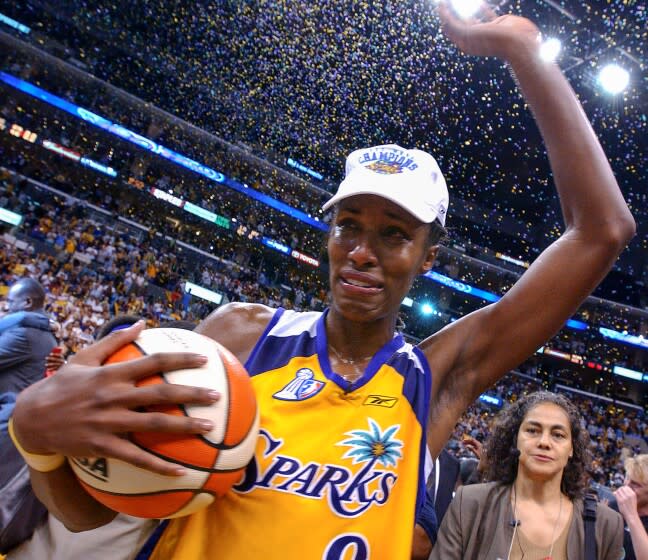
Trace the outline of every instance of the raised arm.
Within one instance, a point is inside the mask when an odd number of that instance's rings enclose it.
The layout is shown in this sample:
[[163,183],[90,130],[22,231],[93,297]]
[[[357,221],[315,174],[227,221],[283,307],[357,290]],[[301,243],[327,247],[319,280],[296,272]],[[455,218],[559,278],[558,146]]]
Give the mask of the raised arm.
[[421,347],[427,356],[433,372],[433,404],[431,416],[436,428],[431,444],[443,441],[464,409],[486,388],[530,355],[559,329],[604,277],[635,232],[635,223],[622,196],[606,157],[577,98],[556,64],[542,60],[539,55],[540,35],[536,26],[527,19],[510,15],[496,17],[490,12],[481,23],[461,21],[444,2],[439,11],[445,34],[464,52],[472,55],[495,56],[507,62],[535,118],[545,143],[565,222],[564,234],[540,255],[528,270],[500,301],[475,312],[452,324],[422,343]]

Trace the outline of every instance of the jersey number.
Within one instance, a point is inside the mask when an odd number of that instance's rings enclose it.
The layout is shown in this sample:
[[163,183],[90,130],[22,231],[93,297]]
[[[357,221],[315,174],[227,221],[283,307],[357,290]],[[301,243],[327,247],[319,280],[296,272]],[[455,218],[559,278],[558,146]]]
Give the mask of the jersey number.
[[323,560],[344,560],[348,551],[353,548],[353,555],[347,560],[368,560],[369,556],[369,546],[364,536],[357,534],[344,534],[339,536],[328,545],[323,555]]

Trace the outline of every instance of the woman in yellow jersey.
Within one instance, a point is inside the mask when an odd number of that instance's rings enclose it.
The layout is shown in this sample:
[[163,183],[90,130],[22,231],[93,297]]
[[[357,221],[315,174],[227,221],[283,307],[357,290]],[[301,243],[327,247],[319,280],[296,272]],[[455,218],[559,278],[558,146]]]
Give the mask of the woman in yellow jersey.
[[[585,527],[583,495],[586,487],[586,469],[590,466],[589,435],[581,425],[582,418],[575,406],[563,395],[541,391],[523,397],[500,412],[484,447],[486,483],[461,487],[444,518],[431,560],[474,560],[496,558],[511,560],[543,558],[554,560],[620,560],[623,556],[623,524],[621,516],[603,504],[598,504],[590,535]],[[592,545],[593,557],[586,557],[586,539]]]
[[[334,212],[328,244],[331,304],[323,315],[283,312],[252,304],[230,304],[218,309],[197,328],[230,349],[249,369],[261,407],[262,429],[256,456],[246,476],[226,500],[227,508],[212,508],[169,525],[153,553],[156,558],[385,558],[409,558],[415,509],[421,505],[423,478],[420,465],[426,439],[433,456],[438,454],[460,415],[487,386],[525,359],[559,329],[606,274],[635,231],[635,223],[623,199],[605,155],[577,99],[557,66],[539,57],[539,29],[527,19],[510,15],[496,17],[485,9],[482,21],[461,21],[444,2],[438,8],[445,35],[467,54],[498,57],[509,65],[544,138],[566,226],[561,238],[548,247],[501,300],[466,316],[412,347],[394,334],[399,307],[416,276],[431,269],[436,256],[448,202],[444,179],[431,155],[390,145],[359,150],[348,156],[346,177],[330,204]],[[189,367],[202,363],[196,355],[158,355],[108,369],[99,367],[104,357],[137,336],[141,326],[122,331],[80,353],[54,377],[23,392],[14,413],[15,434],[27,454],[110,455],[163,474],[178,474],[178,468],[118,437],[122,432],[146,430],[203,433],[212,427],[192,418],[164,418],[134,410],[153,399],[160,402],[207,403],[218,397],[196,388],[166,387],[163,395],[136,388],[133,381],[161,369]],[[66,465],[47,472],[32,471],[33,487],[52,513],[74,530],[90,529],[108,522],[116,515],[83,493]]]

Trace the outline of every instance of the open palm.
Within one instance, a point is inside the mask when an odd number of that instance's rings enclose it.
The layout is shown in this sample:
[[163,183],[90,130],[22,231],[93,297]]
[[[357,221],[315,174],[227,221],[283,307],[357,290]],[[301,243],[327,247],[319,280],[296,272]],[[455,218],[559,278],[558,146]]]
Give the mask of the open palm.
[[485,4],[481,11],[482,17],[478,20],[464,20],[459,18],[444,0],[439,6],[438,10],[444,33],[457,47],[467,54],[482,56],[494,56],[508,60],[523,50],[537,47],[540,37],[539,29],[529,20],[522,17],[511,15],[496,16],[492,10]]

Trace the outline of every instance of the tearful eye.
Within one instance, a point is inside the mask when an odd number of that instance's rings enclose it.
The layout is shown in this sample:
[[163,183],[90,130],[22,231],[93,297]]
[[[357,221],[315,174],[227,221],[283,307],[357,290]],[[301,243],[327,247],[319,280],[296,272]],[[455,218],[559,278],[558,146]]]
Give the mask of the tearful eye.
[[336,224],[334,228],[335,233],[338,234],[347,233],[352,231],[356,231],[358,228],[357,224],[350,220],[345,220]]
[[411,236],[409,236],[406,232],[399,228],[395,227],[388,227],[383,232],[383,236],[389,240],[394,241],[407,241],[411,240]]

